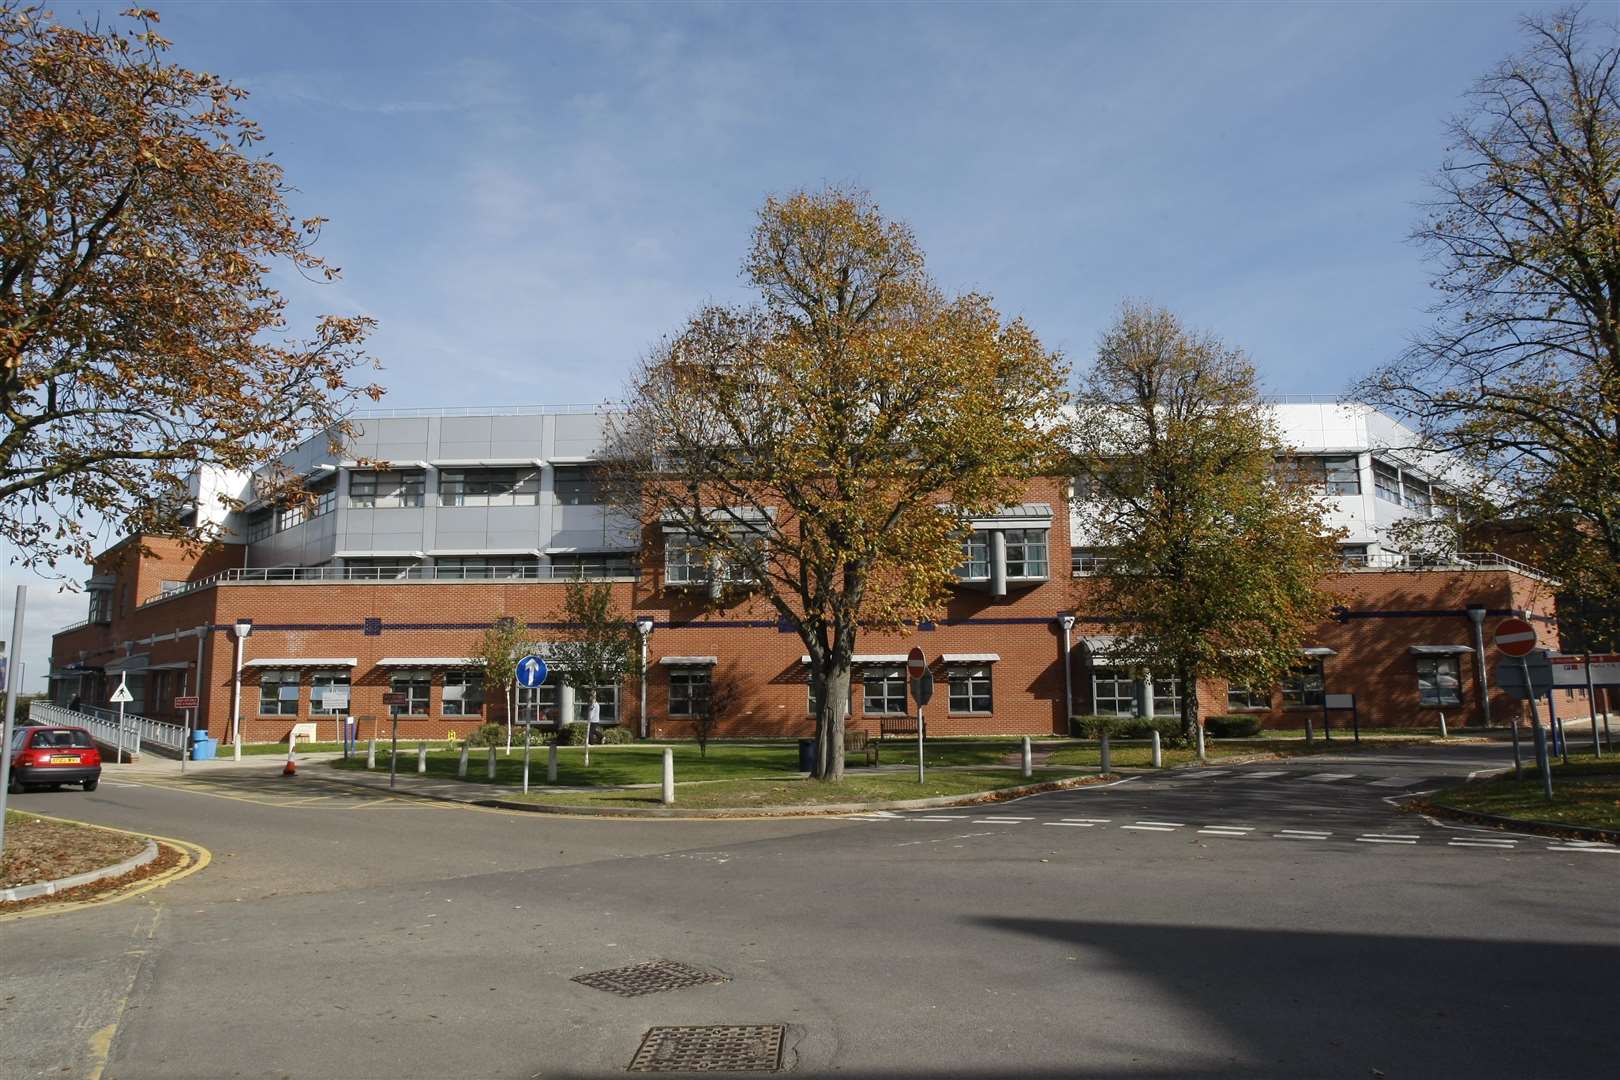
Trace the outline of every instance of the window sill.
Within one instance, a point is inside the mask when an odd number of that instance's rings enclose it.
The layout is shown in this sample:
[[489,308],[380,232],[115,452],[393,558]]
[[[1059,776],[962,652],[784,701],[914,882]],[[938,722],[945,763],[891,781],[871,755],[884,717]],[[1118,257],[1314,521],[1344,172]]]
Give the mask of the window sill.
[[1323,709],[1323,705],[1319,704],[1285,704],[1282,711],[1289,712],[1320,711]]
[[952,710],[947,713],[948,718],[960,717],[979,718],[990,717],[994,715],[992,711],[975,711],[961,712]]

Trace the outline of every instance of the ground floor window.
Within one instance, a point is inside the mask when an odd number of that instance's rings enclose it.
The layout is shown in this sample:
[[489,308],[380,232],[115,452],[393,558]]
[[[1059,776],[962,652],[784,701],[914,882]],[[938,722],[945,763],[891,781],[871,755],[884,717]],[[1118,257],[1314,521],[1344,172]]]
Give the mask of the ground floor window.
[[672,717],[700,717],[707,711],[710,695],[710,670],[705,668],[678,669],[670,671],[669,712]]
[[1092,677],[1092,711],[1094,715],[1107,716],[1133,716],[1136,712],[1136,695],[1135,682],[1126,668],[1093,668]]
[[474,716],[481,714],[483,703],[483,672],[475,670],[450,670],[445,672],[442,694],[442,713],[447,716]]
[[1421,705],[1431,706],[1457,705],[1461,702],[1458,658],[1454,656],[1419,657],[1417,663],[1418,685]]
[[[602,683],[595,687],[597,702],[599,706],[599,724],[614,724],[618,722],[618,687],[616,683]],[[587,720],[590,702],[588,688],[575,685],[574,722],[583,723]]]
[[298,712],[299,696],[299,672],[295,670],[264,670],[260,676],[260,693],[259,716],[296,716]]
[[334,673],[318,673],[312,678],[311,713],[332,714],[346,713],[349,709],[350,697],[350,675],[347,671]]
[[992,713],[992,683],[991,668],[987,665],[971,667],[952,667],[949,671],[949,710],[954,713]]
[[1269,709],[1271,705],[1271,695],[1269,691],[1258,691],[1240,684],[1233,684],[1228,686],[1227,697],[1227,709],[1232,710],[1254,710]]
[[863,690],[863,712],[867,715],[904,715],[907,711],[907,693],[904,667],[868,667],[862,672]]
[[431,673],[426,670],[405,670],[395,672],[390,678],[390,689],[392,693],[405,695],[406,703],[390,705],[391,716],[406,717],[428,717],[430,709]]
[[1181,711],[1182,697],[1182,687],[1180,678],[1161,678],[1155,677],[1153,681],[1153,716],[1179,716]]
[[1282,697],[1284,707],[1321,707],[1323,703],[1323,661],[1315,658],[1300,665],[1282,681]]
[[521,723],[530,723],[554,721],[557,716],[559,677],[555,671],[550,671],[542,685],[534,688],[517,687],[516,692],[516,706],[517,720]]

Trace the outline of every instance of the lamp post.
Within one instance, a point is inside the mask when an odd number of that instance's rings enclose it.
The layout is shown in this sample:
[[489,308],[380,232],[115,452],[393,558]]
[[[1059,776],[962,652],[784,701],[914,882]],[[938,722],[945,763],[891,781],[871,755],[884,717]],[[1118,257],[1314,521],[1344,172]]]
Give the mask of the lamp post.
[[1491,723],[1491,707],[1488,693],[1487,672],[1483,627],[1488,609],[1482,605],[1470,605],[1465,611],[1472,625],[1473,644],[1476,673],[1476,684],[1480,699],[1481,714],[1484,726],[1488,728]]
[[647,671],[649,659],[649,638],[655,627],[655,620],[649,616],[641,616],[635,620],[636,629],[640,637],[641,658],[639,715],[640,737],[645,740],[649,734],[647,707]]
[[1065,700],[1064,733],[1068,734],[1073,715],[1072,660],[1072,643],[1071,634],[1077,618],[1071,613],[1058,613],[1057,620],[1062,630],[1063,644],[1063,664]]
[[236,622],[233,627],[236,643],[232,695],[232,728],[233,758],[239,763],[241,759],[240,721],[241,707],[241,675],[243,664],[243,654],[245,641],[252,633],[253,625],[251,620],[244,619]]

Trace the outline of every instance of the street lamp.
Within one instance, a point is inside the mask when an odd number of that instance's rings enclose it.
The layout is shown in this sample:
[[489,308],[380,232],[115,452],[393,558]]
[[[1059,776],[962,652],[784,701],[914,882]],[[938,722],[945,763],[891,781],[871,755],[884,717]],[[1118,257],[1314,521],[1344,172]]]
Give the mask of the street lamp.
[[241,675],[243,664],[243,653],[245,641],[252,633],[253,625],[251,620],[243,619],[236,622],[233,627],[236,643],[232,695],[232,729],[233,757],[236,762],[241,762],[240,724],[241,704]]
[[1470,605],[1466,610],[1467,616],[1472,624],[1473,647],[1476,672],[1476,682],[1480,700],[1480,708],[1484,726],[1488,728],[1491,724],[1491,708],[1488,689],[1486,659],[1483,627],[1488,609],[1482,605]]
[[1065,698],[1064,731],[1066,735],[1073,716],[1072,667],[1072,648],[1071,633],[1076,621],[1075,615],[1065,612],[1057,614],[1057,620],[1063,632],[1063,663]]
[[648,640],[655,627],[655,620],[649,616],[640,616],[635,621],[636,629],[640,637],[641,653],[640,694],[640,737],[645,740],[649,734],[647,710],[647,669],[649,658]]

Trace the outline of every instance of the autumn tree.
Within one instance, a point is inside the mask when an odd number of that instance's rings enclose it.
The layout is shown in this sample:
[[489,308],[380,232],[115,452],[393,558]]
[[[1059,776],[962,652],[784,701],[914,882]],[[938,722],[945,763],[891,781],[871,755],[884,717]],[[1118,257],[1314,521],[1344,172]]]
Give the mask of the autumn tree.
[[108,519],[129,533],[151,532],[202,539],[195,524],[178,518],[189,473],[201,464],[244,470],[275,457],[318,429],[343,437],[345,408],[359,395],[379,396],[380,389],[350,383],[372,320],[327,315],[306,341],[286,338],[286,300],[268,281],[277,266],[322,281],[337,273],[311,250],[321,220],[293,218],[281,168],[252,152],[264,136],[237,107],[245,93],[216,77],[167,63],[154,12],[131,10],[126,28],[76,28],[56,23],[40,9],[5,0],[0,5],[0,532],[32,566],[70,554],[88,557],[96,520]]
[[1468,109],[1450,123],[1451,153],[1433,180],[1434,195],[1413,235],[1435,265],[1435,322],[1402,356],[1355,387],[1356,397],[1405,419],[1421,434],[1421,449],[1451,452],[1466,467],[1447,479],[1466,488],[1464,502],[1478,511],[1472,524],[1490,532],[1516,529],[1533,537],[1537,561],[1559,576],[1591,612],[1608,612],[1607,625],[1592,628],[1600,638],[1614,638],[1620,603],[1620,80],[1620,38],[1613,24],[1594,25],[1579,7],[1523,19],[1527,45],[1475,84]]
[[759,296],[755,305],[705,308],[649,355],[632,377],[609,441],[616,474],[635,483],[626,502],[648,531],[666,536],[667,588],[691,588],[694,599],[718,607],[761,603],[799,636],[807,651],[816,722],[816,778],[843,779],[843,729],[856,641],[862,630],[903,625],[936,613],[954,582],[968,520],[1020,498],[1027,478],[1040,471],[1064,397],[1062,367],[1021,321],[1004,321],[984,295],[947,296],[932,282],[912,230],[886,218],[863,192],[830,189],[765,200],[742,271]]
[[478,644],[473,658],[481,664],[486,691],[493,689],[500,693],[505,704],[507,753],[511,750],[516,682],[516,665],[528,649],[528,629],[523,620],[515,617],[501,617],[486,628]]
[[[621,612],[610,584],[603,582],[572,581],[566,584],[563,609],[554,619],[562,626],[550,647],[550,654],[575,689],[576,696],[583,693],[588,715],[591,707],[597,705],[600,686],[618,683],[623,676],[640,675],[640,636],[633,620]],[[586,723],[585,764],[589,764],[590,725]],[[559,731],[573,718],[564,716],[559,719]]]
[[1195,681],[1211,678],[1251,687],[1270,686],[1299,665],[1306,634],[1325,617],[1332,602],[1322,583],[1335,564],[1335,544],[1315,494],[1286,468],[1287,453],[1257,387],[1255,370],[1243,354],[1209,335],[1191,333],[1167,310],[1127,304],[1100,342],[1097,359],[1081,379],[1073,428],[1079,545],[1099,548],[1106,556],[1085,583],[1082,609],[1107,621],[1118,637],[1111,649],[1121,662],[1180,680],[1182,730],[1189,738],[1200,723]]

